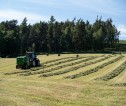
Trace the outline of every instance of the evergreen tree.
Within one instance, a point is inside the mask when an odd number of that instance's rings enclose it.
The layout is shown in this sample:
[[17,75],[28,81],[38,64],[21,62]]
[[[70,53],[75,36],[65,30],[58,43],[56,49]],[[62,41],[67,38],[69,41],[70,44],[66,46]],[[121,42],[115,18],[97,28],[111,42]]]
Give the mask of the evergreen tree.
[[28,33],[27,22],[27,18],[25,17],[22,22],[20,26],[20,30],[19,35],[20,33],[19,37],[20,35],[20,45],[21,47],[20,46],[21,54],[23,54],[27,49],[27,45],[28,41],[27,43],[28,37]]
[[52,50],[54,46],[54,38],[53,34],[54,28],[54,23],[55,21],[54,16],[51,16],[50,20],[48,24],[47,35],[47,41],[48,51],[49,53],[53,51]]
[[96,21],[92,24],[91,25],[89,21],[84,22],[82,18],[76,21],[76,17],[72,21],[68,20],[64,21],[66,22],[60,22],[56,21],[54,17],[52,15],[49,22],[44,22],[40,21],[39,23],[32,24],[34,25],[27,24],[27,18],[24,18],[21,24],[17,26],[18,21],[16,20],[4,21],[0,23],[0,56],[15,55],[19,54],[24,54],[26,50],[30,51],[43,52],[60,52],[60,51],[64,52],[68,51],[69,52],[74,52],[74,51],[78,52],[92,50],[92,51],[97,50],[103,50],[106,48],[116,48],[119,42],[119,37],[120,33],[117,29],[113,23],[112,19],[108,19],[105,21],[102,20],[102,17],[97,17]]

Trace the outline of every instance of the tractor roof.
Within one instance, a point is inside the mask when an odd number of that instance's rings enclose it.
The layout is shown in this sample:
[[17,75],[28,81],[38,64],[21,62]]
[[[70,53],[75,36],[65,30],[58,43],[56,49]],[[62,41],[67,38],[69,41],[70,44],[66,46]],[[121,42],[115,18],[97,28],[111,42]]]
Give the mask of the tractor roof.
[[31,53],[35,53],[33,52],[25,52],[30,54]]
[[16,58],[25,58],[27,56],[19,56]]

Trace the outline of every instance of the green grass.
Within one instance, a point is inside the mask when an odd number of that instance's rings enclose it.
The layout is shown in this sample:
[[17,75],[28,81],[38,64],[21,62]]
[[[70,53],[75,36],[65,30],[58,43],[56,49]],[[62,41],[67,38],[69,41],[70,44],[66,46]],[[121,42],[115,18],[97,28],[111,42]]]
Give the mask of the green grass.
[[[96,72],[91,74],[84,77],[84,76],[74,79],[64,79],[63,77],[67,75],[79,74],[79,72],[83,72],[101,65],[107,62],[109,62],[121,56],[119,55],[112,55],[112,57],[105,60],[101,61],[91,64],[90,65],[79,69],[72,72],[61,74],[57,76],[43,77],[39,77],[39,75],[38,74],[27,76],[20,76],[20,73],[26,73],[29,71],[36,72],[42,71],[44,69],[39,69],[35,71],[32,71],[36,69],[36,68],[29,69],[30,70],[25,70],[15,69],[15,65],[16,59],[14,58],[11,59],[7,58],[1,58],[0,61],[1,62],[0,67],[0,106],[125,106],[126,102],[126,85],[125,87],[126,81],[126,69],[119,73],[119,75],[114,77],[111,81],[94,80],[100,76],[106,75],[108,74],[114,70],[118,69],[125,60],[126,59],[126,55],[124,53],[123,55],[124,57],[110,64],[102,68]],[[106,54],[102,57],[98,57],[104,55],[102,54],[79,54],[79,57],[87,57],[84,59],[87,59],[93,56],[97,57],[93,59],[88,61],[83,61],[85,62],[81,63],[84,58],[82,59],[65,62],[65,60],[72,59],[68,57],[76,57],[76,54],[64,54],[60,56],[54,54],[48,56],[42,55],[38,56],[42,63],[47,64],[45,65],[56,64],[49,67],[44,68],[48,69],[60,66],[67,65],[77,62],[76,67],[83,64],[97,61],[105,57],[109,56],[109,54]],[[72,65],[54,71],[53,73],[68,69],[73,67]],[[18,72],[14,74],[5,75],[5,73],[13,73]],[[59,65],[58,62],[63,62]],[[42,67],[37,67],[37,68],[41,68]],[[81,61],[80,63],[78,62]]]
[[106,75],[98,79],[100,79],[106,81],[110,80],[111,79],[112,79],[117,76],[122,72],[123,72],[126,67],[126,62],[125,60],[122,64],[110,73],[109,73]]
[[[81,72],[77,74],[69,76],[64,77],[70,79],[68,78],[73,79],[74,79],[79,77],[88,75],[96,72],[110,64],[115,62],[122,58],[124,56],[119,56],[121,57],[117,57],[117,58],[102,64],[92,69],[90,69],[84,72]],[[124,69],[124,68],[123,67],[123,69]]]
[[126,44],[126,40],[120,40],[119,43],[122,44]]

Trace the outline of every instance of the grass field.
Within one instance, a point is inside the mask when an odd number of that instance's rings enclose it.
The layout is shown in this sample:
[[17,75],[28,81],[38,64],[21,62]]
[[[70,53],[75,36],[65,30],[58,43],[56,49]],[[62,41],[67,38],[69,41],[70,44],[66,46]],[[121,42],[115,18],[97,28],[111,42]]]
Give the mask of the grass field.
[[47,56],[43,55],[38,56],[41,62],[42,66],[24,70],[19,69],[15,69],[16,59],[14,58],[0,58],[0,106],[126,106],[126,55],[124,54],[120,55],[120,54],[113,55],[109,54],[79,54],[79,58],[76,58],[76,54],[61,54],[61,56],[58,56],[55,54]]

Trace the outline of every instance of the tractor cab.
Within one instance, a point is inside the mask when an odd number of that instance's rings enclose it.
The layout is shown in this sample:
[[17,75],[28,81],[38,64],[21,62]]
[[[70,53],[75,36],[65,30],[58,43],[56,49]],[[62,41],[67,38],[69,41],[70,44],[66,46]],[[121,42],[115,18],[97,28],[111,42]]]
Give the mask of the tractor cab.
[[28,59],[32,59],[36,58],[36,54],[33,52],[26,52],[26,57],[30,58]]

